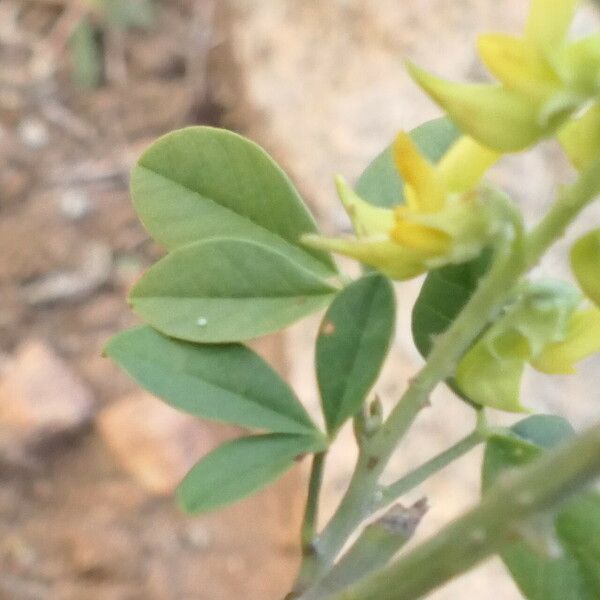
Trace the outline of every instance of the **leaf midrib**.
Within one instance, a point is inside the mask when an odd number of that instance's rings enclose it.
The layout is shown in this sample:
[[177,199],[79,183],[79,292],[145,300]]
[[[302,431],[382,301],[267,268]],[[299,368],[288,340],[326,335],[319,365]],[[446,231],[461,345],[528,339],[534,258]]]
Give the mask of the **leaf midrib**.
[[[295,240],[295,242],[285,237],[278,232],[273,231],[246,215],[237,212],[231,208],[210,197],[205,195],[182,183],[168,177],[156,170],[139,163],[136,168],[149,172],[159,178],[192,194],[200,199],[213,205],[226,212],[231,214],[255,227],[268,236],[274,238],[281,243],[295,251],[300,252],[309,259],[315,261],[330,274],[335,272],[328,263],[323,261],[308,251]],[[310,231],[300,233],[315,233],[316,230],[314,226]]]

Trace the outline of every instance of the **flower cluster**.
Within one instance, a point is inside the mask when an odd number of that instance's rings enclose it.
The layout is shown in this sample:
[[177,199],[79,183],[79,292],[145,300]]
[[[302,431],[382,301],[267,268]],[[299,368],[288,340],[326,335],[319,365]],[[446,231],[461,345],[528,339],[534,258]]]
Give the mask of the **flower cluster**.
[[[520,37],[503,34],[485,34],[478,39],[478,51],[483,63],[498,82],[486,84],[467,84],[444,81],[409,63],[408,70],[417,83],[440,105],[462,133],[435,165],[423,155],[411,137],[402,131],[392,144],[392,157],[403,187],[397,206],[391,209],[376,207],[358,196],[341,178],[337,179],[338,194],[353,223],[354,238],[331,238],[312,235],[303,239],[308,245],[346,255],[383,272],[393,279],[405,280],[447,264],[465,262],[477,256],[502,232],[515,225],[506,208],[508,200],[498,191],[480,182],[484,174],[503,154],[521,151],[548,137],[556,137],[576,169],[584,169],[600,157],[600,32],[572,41],[568,34],[579,0],[532,0],[525,33]],[[591,304],[581,307],[582,297],[575,289],[554,283],[530,283],[464,356],[456,373],[456,385],[475,403],[510,410],[522,410],[519,398],[520,382],[526,363],[545,373],[572,373],[576,362],[600,350],[600,229],[585,236],[572,249],[572,266],[579,283]]]
[[394,162],[404,181],[404,203],[390,210],[376,207],[361,199],[341,178],[337,179],[338,192],[345,208],[352,221],[356,237],[351,239],[305,236],[304,241],[309,245],[349,256],[377,269],[394,279],[402,280],[411,278],[444,264],[464,262],[477,256],[503,225],[501,214],[505,205],[499,193],[489,188],[476,191],[470,189],[481,177],[489,165],[496,160],[496,155],[468,138],[460,139],[435,167],[422,155],[410,137],[402,132],[396,138],[392,146]]

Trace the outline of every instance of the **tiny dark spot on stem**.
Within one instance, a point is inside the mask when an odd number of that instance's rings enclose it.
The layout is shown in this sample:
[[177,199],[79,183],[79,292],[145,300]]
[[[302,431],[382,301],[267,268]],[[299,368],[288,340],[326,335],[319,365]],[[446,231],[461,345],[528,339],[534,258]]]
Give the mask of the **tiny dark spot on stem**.
[[308,557],[313,557],[317,555],[317,550],[314,544],[310,543],[304,546],[303,545],[302,552],[303,556]]
[[370,470],[374,469],[378,464],[380,460],[381,459],[377,456],[370,456],[368,460],[367,465],[367,469]]

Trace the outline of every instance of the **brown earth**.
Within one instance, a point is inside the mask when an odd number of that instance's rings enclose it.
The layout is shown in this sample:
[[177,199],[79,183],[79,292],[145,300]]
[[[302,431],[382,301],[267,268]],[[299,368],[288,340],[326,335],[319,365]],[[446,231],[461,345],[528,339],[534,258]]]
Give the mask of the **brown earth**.
[[[161,251],[148,240],[131,207],[127,191],[128,171],[141,150],[160,134],[187,123],[225,124],[244,131],[248,116],[228,46],[227,15],[223,4],[211,1],[159,2],[156,24],[151,31],[103,32],[105,77],[101,87],[92,91],[77,90],[69,80],[68,34],[80,16],[82,3],[65,0],[2,0],[0,12],[0,379],[23,341],[41,340],[78,374],[93,395],[95,414],[136,386],[100,353],[110,335],[134,322],[124,300],[128,286]],[[270,489],[234,507],[209,516],[193,518],[180,514],[171,497],[155,497],[122,469],[93,424],[38,445],[23,461],[0,460],[0,596],[1,600],[256,599],[281,598],[288,589],[297,559],[295,548],[301,494],[298,468]],[[280,341],[273,339],[258,348],[282,369]],[[211,444],[232,436],[232,429],[211,427]]]

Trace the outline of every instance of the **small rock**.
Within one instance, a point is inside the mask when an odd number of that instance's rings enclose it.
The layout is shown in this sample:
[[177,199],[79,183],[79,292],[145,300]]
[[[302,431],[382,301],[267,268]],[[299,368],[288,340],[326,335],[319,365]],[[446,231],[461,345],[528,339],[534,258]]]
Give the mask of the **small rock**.
[[109,247],[99,242],[91,242],[84,251],[80,268],[74,271],[60,271],[48,273],[24,286],[22,290],[23,297],[28,304],[33,305],[47,304],[62,301],[76,301],[86,297],[106,283],[110,278],[113,266],[112,253]]
[[76,573],[81,577],[92,579],[129,579],[135,575],[138,567],[133,550],[133,541],[131,535],[125,530],[111,524],[100,521],[92,520],[88,525],[67,531],[65,536],[70,546],[70,561]]
[[39,341],[30,341],[19,349],[14,359],[8,366],[0,383],[0,456],[7,457],[9,452],[15,456],[26,454],[27,450],[51,439],[72,433],[89,422],[93,414],[93,401],[90,391],[62,359],[57,356],[47,345]]
[[33,149],[39,149],[45,147],[49,142],[50,137],[48,129],[44,122],[36,118],[28,117],[21,121],[18,126],[18,134],[22,142],[27,146]]
[[191,467],[216,445],[216,439],[211,430],[204,424],[175,410],[146,392],[137,392],[118,400],[100,412],[98,420],[98,425],[101,436],[119,464],[149,491],[158,495],[170,495]]
[[76,221],[81,219],[87,215],[90,211],[90,200],[88,195],[85,191],[77,189],[66,189],[59,199],[58,204],[62,215],[71,221]]
[[189,545],[195,549],[205,551],[209,549],[213,541],[213,537],[211,532],[204,523],[196,521],[191,521],[187,526],[185,532],[185,538]]

